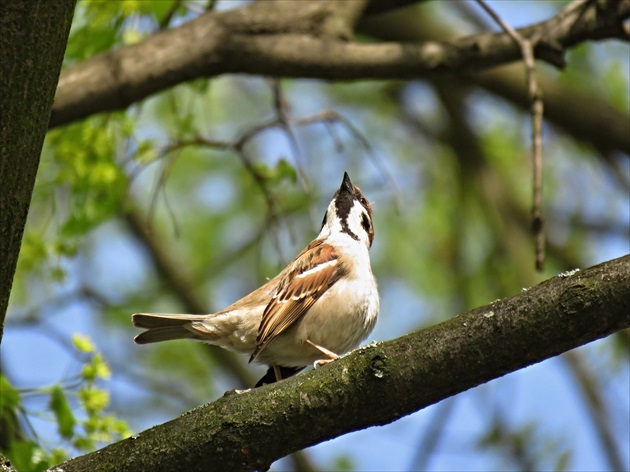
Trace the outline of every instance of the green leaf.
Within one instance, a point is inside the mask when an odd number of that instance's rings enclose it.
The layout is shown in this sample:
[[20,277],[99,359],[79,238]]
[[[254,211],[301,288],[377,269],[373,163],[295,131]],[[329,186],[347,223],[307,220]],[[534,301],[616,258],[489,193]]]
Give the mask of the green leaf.
[[55,415],[58,427],[59,434],[64,438],[68,439],[72,437],[74,433],[74,428],[76,421],[73,414],[64,392],[62,388],[58,385],[57,385],[52,388],[49,406]]
[[59,448],[55,448],[51,451],[50,458],[50,463],[53,464],[58,464],[65,461],[69,458],[69,453],[67,450]]
[[7,378],[0,374],[0,423],[4,425],[4,429],[2,433],[6,440],[5,442],[11,443],[16,438],[16,434],[18,430],[17,417],[17,412],[20,405],[20,393],[10,383]]
[[16,441],[11,444],[10,449],[5,454],[15,468],[20,471],[28,471],[33,470],[33,457],[36,446],[32,441]]
[[75,347],[82,352],[88,353],[92,353],[95,349],[94,345],[89,337],[81,334],[74,334],[72,337],[72,341]]
[[74,447],[80,450],[86,451],[90,451],[94,449],[95,449],[95,441],[89,437],[85,436],[80,437],[76,438],[73,442]]
[[562,472],[568,470],[571,463],[572,455],[570,450],[564,450],[557,459],[554,465],[554,471],[558,472]]
[[82,370],[82,374],[83,378],[89,382],[93,382],[98,378],[104,379],[108,379],[111,375],[111,371],[100,353],[96,353],[92,359],[91,362],[85,365]]
[[84,410],[91,416],[93,416],[105,409],[109,403],[109,392],[91,386],[87,387],[81,387],[78,393],[79,399]]
[[19,407],[20,401],[20,395],[17,389],[14,388],[5,376],[0,374],[0,417],[4,417],[6,411],[13,411]]
[[286,179],[290,180],[291,183],[295,184],[297,181],[297,173],[296,168],[289,163],[285,159],[281,159],[276,166],[275,170],[277,178],[280,180]]

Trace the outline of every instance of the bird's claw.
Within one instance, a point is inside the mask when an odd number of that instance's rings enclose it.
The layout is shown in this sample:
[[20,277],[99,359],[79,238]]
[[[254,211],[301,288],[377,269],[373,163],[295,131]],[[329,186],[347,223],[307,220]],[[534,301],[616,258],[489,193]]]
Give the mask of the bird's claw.
[[316,369],[321,366],[326,365],[336,360],[336,358],[334,359],[324,359],[316,360],[313,364],[313,368]]

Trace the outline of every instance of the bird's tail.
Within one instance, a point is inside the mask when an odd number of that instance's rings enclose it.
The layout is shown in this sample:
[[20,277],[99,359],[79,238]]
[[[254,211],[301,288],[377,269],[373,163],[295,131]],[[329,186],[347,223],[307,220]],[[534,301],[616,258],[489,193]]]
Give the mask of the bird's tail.
[[145,344],[177,339],[200,339],[199,332],[196,328],[206,315],[163,314],[143,313],[137,313],[132,315],[132,323],[137,327],[146,329],[147,330],[137,335],[133,340],[138,344]]

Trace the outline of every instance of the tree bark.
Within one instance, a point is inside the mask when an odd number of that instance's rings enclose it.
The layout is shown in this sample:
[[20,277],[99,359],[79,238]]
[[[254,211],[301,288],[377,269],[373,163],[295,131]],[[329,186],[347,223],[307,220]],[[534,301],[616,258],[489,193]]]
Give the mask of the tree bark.
[[9,0],[0,4],[0,221],[0,342],[2,337],[5,316],[38,166],[44,138],[47,131],[55,91],[58,81],[76,0],[45,0],[27,1]]
[[228,392],[216,402],[191,410],[178,418],[95,452],[71,460],[58,466],[65,471],[151,471],[264,470],[274,461],[292,452],[347,433],[376,425],[383,425],[480,384],[603,337],[630,326],[630,255],[582,271],[577,270],[557,276],[516,295],[464,313],[438,325],[388,342],[368,345],[325,367],[258,389]]

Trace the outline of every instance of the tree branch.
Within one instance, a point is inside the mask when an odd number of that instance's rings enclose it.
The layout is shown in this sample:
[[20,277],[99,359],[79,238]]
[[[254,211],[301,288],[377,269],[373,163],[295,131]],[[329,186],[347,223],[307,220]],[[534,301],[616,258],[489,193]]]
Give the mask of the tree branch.
[[603,337],[630,326],[630,255],[581,271],[561,274],[515,296],[480,307],[432,327],[388,342],[367,346],[315,372],[309,372],[269,386],[247,391],[231,391],[215,402],[190,411],[178,418],[96,452],[73,459],[59,466],[65,471],[207,470],[210,463],[213,470],[239,470],[266,469],[274,461],[292,452],[344,434],[371,426],[386,424],[446,398],[493,379]]
[[[346,2],[255,2],[239,9],[222,12],[209,12],[179,27],[156,34],[136,44],[99,55],[64,71],[61,77],[50,122],[51,127],[60,126],[99,112],[122,109],[152,94],[193,79],[231,73],[339,80],[384,79],[413,79],[451,72],[470,72],[483,70],[520,59],[520,50],[507,34],[483,34],[444,42],[430,41],[420,44],[387,43],[363,44],[346,41],[347,29],[356,19],[352,8],[343,9],[348,15],[339,15],[343,24],[337,27],[331,18]],[[536,57],[556,65],[563,65],[563,50],[583,41],[610,38],[629,38],[622,21],[630,16],[630,0],[599,2],[586,2],[578,0],[550,19],[516,31],[525,38],[537,37]],[[568,7],[577,4],[583,8]]]
[[[628,131],[628,116],[607,102],[597,98],[594,94],[587,91],[572,89],[563,84],[547,79],[543,76],[539,78],[541,88],[545,91],[545,114],[547,120],[563,129],[573,137],[590,143],[605,155],[611,152],[622,152],[630,155],[630,135]],[[520,68],[509,66],[499,68],[479,74],[467,74],[465,79],[526,109],[530,106],[526,88],[522,86],[524,74]]]
[[[538,79],[540,87],[545,91],[545,116],[547,121],[562,129],[574,138],[591,144],[606,157],[620,152],[630,155],[630,134],[628,130],[629,117],[595,92],[572,86],[553,77],[541,68]],[[449,38],[458,34],[457,30],[445,24],[441,24],[419,15],[412,15],[404,11],[400,11],[374,17],[365,18],[358,24],[361,32],[381,41],[414,42],[418,43],[434,38]],[[522,65],[515,62],[511,64],[476,73],[455,74],[453,78],[465,84],[472,83],[527,110],[530,104],[527,89],[524,85],[526,80]]]

